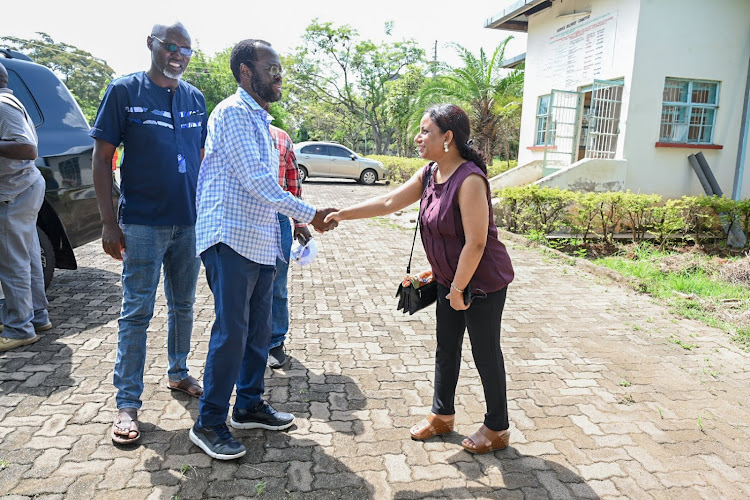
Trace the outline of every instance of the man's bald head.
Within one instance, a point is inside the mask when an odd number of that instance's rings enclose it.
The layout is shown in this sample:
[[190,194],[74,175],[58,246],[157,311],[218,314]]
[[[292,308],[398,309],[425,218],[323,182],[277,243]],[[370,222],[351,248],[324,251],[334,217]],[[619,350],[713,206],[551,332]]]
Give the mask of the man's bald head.
[[8,86],[8,74],[6,69],[2,63],[0,63],[0,88],[7,88]]
[[184,26],[181,22],[177,21],[173,23],[168,25],[164,24],[155,24],[151,30],[151,34],[161,39],[165,39],[168,33],[172,33],[177,34],[191,41],[189,34]]

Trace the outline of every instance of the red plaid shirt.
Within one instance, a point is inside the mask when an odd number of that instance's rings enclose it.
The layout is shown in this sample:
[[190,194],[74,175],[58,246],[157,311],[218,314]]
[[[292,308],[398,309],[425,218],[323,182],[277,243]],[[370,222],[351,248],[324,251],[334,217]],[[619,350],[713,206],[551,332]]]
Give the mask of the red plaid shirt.
[[[275,147],[279,152],[280,156],[278,180],[281,187],[298,198],[302,198],[302,192],[300,180],[300,176],[292,141],[288,134],[283,130],[272,125],[270,127],[270,134]],[[307,227],[306,223],[299,222],[295,220],[295,227]]]

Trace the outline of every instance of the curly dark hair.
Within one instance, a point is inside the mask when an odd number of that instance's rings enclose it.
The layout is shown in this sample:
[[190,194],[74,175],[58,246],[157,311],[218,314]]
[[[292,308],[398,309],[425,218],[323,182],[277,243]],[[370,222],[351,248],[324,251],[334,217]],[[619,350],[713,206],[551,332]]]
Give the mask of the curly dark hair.
[[268,47],[272,47],[269,42],[259,39],[246,39],[237,43],[232,50],[230,58],[230,68],[238,84],[241,83],[240,70],[240,64],[245,63],[246,64],[250,62],[254,63],[256,60],[256,52],[258,48],[263,46]]
[[454,142],[462,158],[474,162],[485,174],[487,173],[486,162],[483,154],[473,146],[470,140],[470,121],[466,112],[461,107],[447,103],[435,105],[427,109],[425,112],[444,134],[450,129],[453,133]]

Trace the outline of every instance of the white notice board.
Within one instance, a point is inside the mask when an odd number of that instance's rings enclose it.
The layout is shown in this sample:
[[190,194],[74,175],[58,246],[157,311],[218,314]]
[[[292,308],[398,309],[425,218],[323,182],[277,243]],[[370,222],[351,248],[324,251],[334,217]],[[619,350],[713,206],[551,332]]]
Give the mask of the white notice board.
[[554,87],[563,90],[576,90],[579,86],[592,84],[594,79],[601,76],[610,77],[606,72],[611,69],[614,55],[616,33],[617,11],[594,17],[590,14],[579,19],[567,22],[562,21],[547,43],[547,60],[545,66]]

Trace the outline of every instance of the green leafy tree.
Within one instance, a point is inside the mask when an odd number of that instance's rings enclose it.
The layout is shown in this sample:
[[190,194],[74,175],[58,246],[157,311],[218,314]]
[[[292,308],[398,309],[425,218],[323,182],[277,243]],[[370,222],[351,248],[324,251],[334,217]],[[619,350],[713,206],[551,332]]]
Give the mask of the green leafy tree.
[[[340,114],[352,123],[358,123],[361,128],[366,128],[365,138],[371,134],[375,152],[379,154],[388,150],[397,128],[388,112],[387,102],[391,83],[400,77],[409,65],[423,61],[424,53],[413,40],[390,43],[375,44],[371,41],[358,41],[358,32],[347,25],[336,27],[329,22],[321,23],[315,19],[307,28],[303,37],[303,45],[298,47],[292,59],[293,63],[288,76],[298,99],[308,102],[314,100],[327,105],[329,110]],[[354,142],[358,138],[351,138],[349,142]],[[355,134],[361,135],[361,130]]]
[[211,113],[218,103],[235,92],[238,86],[231,71],[229,62],[232,48],[231,47],[210,56],[198,48],[194,54],[183,76],[184,80],[192,84],[202,92],[206,100],[207,112]]
[[52,37],[42,32],[37,32],[38,38],[34,39],[28,39],[13,37],[0,37],[4,44],[10,48],[26,54],[37,63],[47,67],[57,74],[71,92],[89,121],[93,121],[99,105],[102,93],[113,77],[114,71],[104,60],[94,57],[91,53],[64,42],[55,42]]
[[506,47],[512,37],[508,37],[498,46],[489,58],[481,48],[478,57],[461,45],[455,43],[450,45],[458,52],[462,62],[462,67],[451,68],[428,82],[423,89],[420,96],[421,101],[426,104],[448,101],[463,107],[470,116],[473,136],[479,149],[483,152],[491,166],[503,115],[500,111],[507,105],[520,100],[523,83],[523,70],[517,70],[507,73],[499,65],[503,61]]
[[395,136],[396,152],[398,156],[412,156],[415,150],[414,143],[415,127],[410,126],[415,122],[415,116],[420,116],[424,109],[419,102],[418,96],[421,88],[424,84],[425,78],[422,65],[409,65],[402,77],[390,83],[389,94],[386,103],[386,109],[395,126]]

